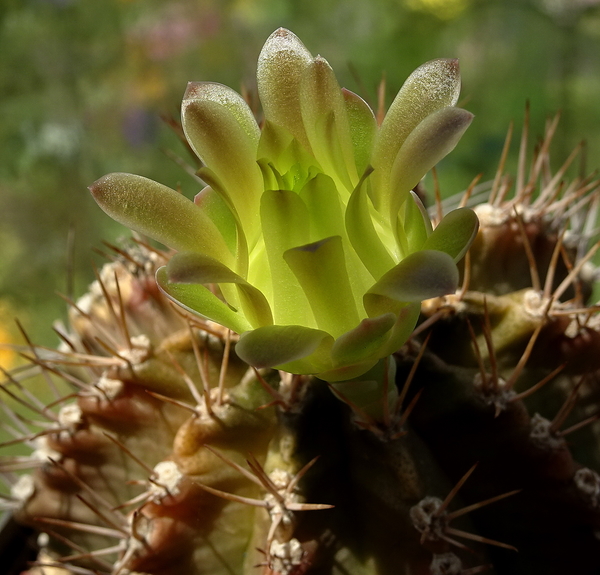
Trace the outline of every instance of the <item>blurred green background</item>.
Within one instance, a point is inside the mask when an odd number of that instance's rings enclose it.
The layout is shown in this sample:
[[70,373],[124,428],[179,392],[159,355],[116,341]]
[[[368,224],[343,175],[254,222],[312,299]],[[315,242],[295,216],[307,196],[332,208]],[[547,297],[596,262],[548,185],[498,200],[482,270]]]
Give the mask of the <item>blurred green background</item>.
[[[85,188],[105,173],[119,171],[138,173],[194,194],[194,183],[164,150],[186,153],[161,116],[177,116],[179,103],[188,80],[212,80],[253,91],[256,58],[266,37],[280,25],[294,30],[314,54],[321,53],[333,66],[341,83],[375,104],[377,84],[385,73],[388,105],[408,74],[421,63],[436,57],[460,57],[463,78],[462,105],[475,113],[476,119],[454,153],[438,169],[444,193],[460,192],[480,172],[491,179],[510,119],[519,127],[527,99],[531,102],[533,135],[541,135],[546,118],[560,109],[564,116],[554,148],[557,164],[580,139],[588,140],[587,162],[590,169],[600,165],[600,0],[322,0],[318,3],[286,0],[0,0],[0,341],[18,341],[13,317],[18,316],[37,343],[55,344],[51,321],[64,316],[65,306],[54,292],[79,296],[93,277],[90,261],[103,262],[92,250],[101,247],[101,240],[115,241],[127,232],[99,211]],[[0,349],[0,363],[12,359]]]

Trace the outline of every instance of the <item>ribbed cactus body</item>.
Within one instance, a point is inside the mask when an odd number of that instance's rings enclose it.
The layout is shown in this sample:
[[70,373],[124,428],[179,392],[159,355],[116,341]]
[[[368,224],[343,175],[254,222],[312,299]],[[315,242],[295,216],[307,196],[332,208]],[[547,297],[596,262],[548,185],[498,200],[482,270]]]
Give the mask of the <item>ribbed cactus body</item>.
[[[192,252],[196,245],[177,229],[166,234],[191,252],[177,257],[137,240],[115,252],[84,296],[70,305],[68,326],[56,326],[63,343],[55,350],[24,346],[31,366],[5,374],[5,428],[28,453],[0,459],[0,471],[8,489],[1,502],[18,521],[40,531],[38,561],[27,570],[28,575],[472,575],[485,572],[512,575],[594,575],[600,568],[600,467],[598,428],[600,333],[592,298],[597,273],[592,261],[599,183],[592,178],[568,180],[565,166],[552,172],[548,152],[554,122],[527,171],[525,146],[512,191],[509,177],[500,171],[494,182],[459,200],[474,206],[480,228],[461,267],[457,291],[447,293],[455,267],[477,226],[467,211],[454,212],[460,237],[447,233],[449,220],[435,221],[440,231],[428,230],[417,195],[398,209],[406,216],[402,231],[362,217],[356,209],[395,201],[361,192],[362,179],[348,204],[349,235],[361,226],[380,261],[370,262],[361,246],[342,266],[335,252],[349,238],[320,240],[284,251],[303,288],[311,281],[304,261],[331,261],[338,271],[364,260],[380,277],[364,295],[366,318],[340,336],[333,313],[330,333],[320,327],[269,324],[269,304],[285,317],[265,281],[236,261],[236,272],[214,258]],[[330,149],[301,123],[292,125],[294,137],[272,125],[264,146],[289,145],[277,166],[259,162],[266,180],[288,186],[332,165],[334,175],[323,191],[313,182],[298,195],[312,210],[311,185],[337,215],[330,188],[357,176],[343,171],[352,148]],[[196,200],[210,217],[157,184],[132,181],[196,217],[209,230],[226,221],[212,248],[226,259],[246,251],[237,212],[249,198],[235,197],[233,211],[207,187]],[[243,148],[256,144],[258,126],[231,113],[240,102],[217,85],[210,85]],[[467,119],[453,107],[457,85],[452,78],[438,120],[451,135],[442,148],[451,146]],[[307,66],[330,87],[329,68],[296,45],[296,57],[288,66]],[[279,195],[266,190],[265,212],[281,201],[300,222],[304,213],[291,189]],[[300,146],[310,139],[322,162],[305,171],[284,164],[307,154]],[[242,336],[195,313],[200,307],[247,329]],[[28,388],[42,380],[52,400],[44,406]],[[385,250],[396,241],[411,253],[396,264]],[[326,135],[343,102],[314,124]],[[193,84],[187,107],[202,112],[201,87]],[[314,312],[337,293],[320,285],[322,299],[304,307]],[[340,298],[363,280],[346,277],[340,284]],[[433,290],[405,275],[408,270],[439,284]],[[346,92],[352,114],[365,114],[366,108]],[[255,225],[245,214],[241,222],[258,243]],[[411,154],[431,127],[408,140]],[[264,359],[265,365],[252,368],[238,356]],[[268,108],[290,87],[265,95]],[[282,229],[265,231],[266,251]],[[212,187],[232,185],[205,171]],[[454,60],[433,67],[455,75]],[[381,362],[382,351],[397,341],[404,342]],[[394,163],[381,150],[373,155],[383,165]],[[373,239],[376,231],[385,235],[385,248]],[[392,168],[391,177],[403,182],[401,169]],[[177,222],[177,212],[164,211],[165,219]],[[311,365],[321,378],[304,374]],[[103,180],[101,194],[114,193]],[[346,369],[355,378],[340,382]],[[440,265],[445,273],[426,275]],[[275,347],[262,351],[256,341]],[[200,129],[191,119],[187,131]],[[252,163],[244,168],[254,178]]]

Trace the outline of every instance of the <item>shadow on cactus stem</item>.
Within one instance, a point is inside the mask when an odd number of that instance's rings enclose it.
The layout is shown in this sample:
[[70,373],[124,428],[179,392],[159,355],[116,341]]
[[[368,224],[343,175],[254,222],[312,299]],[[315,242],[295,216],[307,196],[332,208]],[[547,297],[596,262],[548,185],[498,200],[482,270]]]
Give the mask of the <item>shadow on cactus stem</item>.
[[[597,574],[600,568],[600,437],[596,423],[600,402],[598,305],[589,302],[598,275],[592,259],[597,243],[598,180],[593,176],[568,176],[579,149],[555,172],[548,153],[558,120],[549,120],[546,135],[530,159],[526,118],[515,176],[504,173],[511,131],[494,181],[480,184],[476,178],[466,194],[435,204],[433,222],[414,188],[425,173],[454,146],[472,117],[454,106],[459,90],[458,67],[453,59],[429,62],[413,73],[381,122],[358,96],[340,88],[325,59],[312,56],[292,33],[279,29],[268,39],[258,64],[259,91],[265,115],[258,124],[241,95],[214,83],[191,83],[183,102],[183,132],[196,156],[203,188],[193,202],[158,183],[134,175],[109,175],[91,186],[95,198],[112,216],[172,248],[158,250],[137,234],[128,245],[110,248],[108,260],[83,298],[69,302],[69,324],[54,326],[62,342],[55,350],[27,343],[16,350],[28,358],[29,366],[3,373],[3,428],[11,438],[0,447],[23,446],[23,453],[0,458],[0,475],[6,487],[0,503],[18,522],[39,532],[37,561],[23,571],[29,575],[462,575]],[[43,403],[32,390],[33,378],[43,381],[53,399]]]

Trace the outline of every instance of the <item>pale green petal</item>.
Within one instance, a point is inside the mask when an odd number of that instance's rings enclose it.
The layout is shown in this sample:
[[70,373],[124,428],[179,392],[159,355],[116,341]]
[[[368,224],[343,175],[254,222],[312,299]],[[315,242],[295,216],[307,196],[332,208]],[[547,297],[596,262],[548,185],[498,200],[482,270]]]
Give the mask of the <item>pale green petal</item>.
[[284,254],[284,258],[296,277],[308,300],[319,328],[337,337],[359,323],[359,313],[353,295],[347,271],[341,237],[334,236],[317,242],[288,250]]
[[378,279],[394,265],[394,261],[381,240],[375,229],[371,215],[371,201],[367,193],[367,178],[370,172],[366,172],[353,192],[350,198],[346,209],[345,222],[348,237],[355,251],[373,278]]
[[337,368],[329,367],[328,369],[324,369],[314,373],[318,378],[328,382],[332,382],[345,381],[359,377],[372,368],[378,363],[379,359],[369,359],[361,362],[353,363],[349,365],[343,365]]
[[407,252],[410,253],[422,249],[427,239],[432,232],[432,225],[426,210],[416,193],[411,190],[410,194],[402,209],[403,211],[402,225],[407,244]]
[[243,226],[249,242],[254,241],[256,232],[259,198],[263,183],[261,174],[256,162],[256,155],[259,137],[258,126],[252,130],[252,122],[256,123],[249,108],[242,98],[232,90],[214,84],[198,83],[190,85],[182,103],[182,126],[187,139],[195,153],[218,177]]
[[340,192],[345,188],[349,193],[358,181],[346,106],[342,92],[332,69],[325,59],[318,55],[304,72],[300,87],[301,112],[305,128],[313,153],[325,172],[339,180]]
[[455,262],[460,261],[470,246],[477,234],[479,227],[479,221],[474,211],[469,208],[459,208],[448,213],[442,220],[432,233],[424,244],[423,249],[430,250],[436,250],[444,252],[453,257]]
[[[305,149],[291,133],[287,129],[266,120],[263,126],[259,142],[257,156],[259,163],[271,164],[280,174],[286,174],[289,170],[294,170],[294,166],[300,167],[306,175],[312,169],[316,168],[320,170],[320,167],[311,153]],[[265,187],[265,189],[277,189],[270,187]],[[292,186],[283,189],[292,189]]]
[[177,284],[168,282],[166,267],[162,267],[158,270],[156,278],[159,287],[167,297],[185,309],[195,314],[220,324],[237,333],[242,333],[253,328],[245,317],[231,308],[203,285],[193,284]]
[[310,221],[310,241],[318,241],[331,236],[337,235],[341,236],[345,234],[343,211],[343,207],[335,184],[331,178],[323,173],[319,173],[305,184],[299,194],[308,210]]
[[110,216],[117,221],[174,249],[202,253],[220,260],[226,265],[234,268],[234,258],[218,228],[208,215],[192,202],[179,193],[155,181],[136,175],[121,173],[114,173],[105,176],[93,183],[89,188],[98,205]]
[[377,182],[374,201],[378,210],[385,210],[387,188],[390,170],[400,148],[413,129],[428,115],[442,108],[456,105],[460,90],[460,74],[457,60],[447,59],[439,59],[425,63],[415,70],[405,82],[390,107],[381,125],[375,140],[371,162],[376,171],[375,178]]
[[257,71],[258,90],[265,117],[269,121],[284,127],[308,149],[310,148],[302,120],[299,92],[300,81],[303,73],[313,60],[312,56],[298,37],[288,30],[280,28],[268,38],[259,56]]
[[371,157],[371,153],[375,136],[377,132],[377,125],[375,115],[369,105],[358,95],[342,87],[342,92],[345,102],[347,111],[351,137],[354,153],[356,168],[359,175],[363,174],[369,165]]
[[392,168],[390,180],[390,222],[395,222],[400,208],[411,190],[417,185],[424,175],[454,148],[473,119],[473,114],[459,108],[448,107],[431,114],[424,119],[409,135],[397,154]]
[[458,285],[459,274],[452,257],[443,252],[431,250],[422,250],[414,253],[405,258],[397,265],[384,275],[369,291],[364,297],[368,297],[370,294],[384,296],[400,302],[417,302],[434,297],[454,293]]
[[236,266],[235,271],[245,278],[248,270],[248,250],[245,236],[240,223],[223,197],[223,195],[216,191],[211,186],[207,186],[194,197],[194,202],[204,213],[208,215],[221,233],[230,251],[235,254]]
[[306,362],[304,373],[316,373],[327,364],[331,345],[333,340],[329,334],[323,331],[296,325],[274,325],[259,328],[242,334],[239,341],[236,345],[236,354],[244,361],[257,368],[272,367],[280,367],[294,361],[309,357],[322,352],[318,357],[313,357],[315,363]]
[[203,284],[235,284],[241,307],[245,317],[254,328],[274,323],[269,304],[262,292],[250,284],[237,274],[218,261],[200,254],[184,252],[173,255],[167,266],[167,275],[170,283]]
[[184,95],[183,100],[211,101],[219,104],[230,112],[251,141],[257,144],[260,137],[260,129],[257,123],[254,115],[247,103],[237,92],[229,87],[219,83],[211,82],[189,82]]
[[378,359],[380,350],[387,341],[397,318],[394,314],[390,313],[373,318],[367,318],[363,320],[353,329],[341,335],[335,342],[331,352],[333,364],[336,366],[353,364],[367,360]]
[[411,304],[406,305],[399,310],[396,322],[392,329],[386,345],[379,350],[379,357],[383,358],[396,352],[405,344],[411,335],[416,325],[420,315],[421,307],[420,302],[416,302]]
[[287,324],[314,325],[314,320],[306,297],[296,278],[283,259],[284,252],[293,247],[310,242],[310,221],[308,211],[301,198],[296,193],[285,190],[267,190],[262,194],[260,213],[266,251],[273,284],[273,310],[275,318],[275,323]]

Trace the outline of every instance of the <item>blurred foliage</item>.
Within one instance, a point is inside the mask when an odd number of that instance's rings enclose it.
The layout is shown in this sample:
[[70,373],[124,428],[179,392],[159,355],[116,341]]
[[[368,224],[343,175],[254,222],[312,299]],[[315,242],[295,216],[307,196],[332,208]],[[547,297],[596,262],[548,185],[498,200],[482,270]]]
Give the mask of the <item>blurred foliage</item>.
[[[101,239],[112,241],[126,232],[102,214],[87,193],[86,186],[107,172],[126,171],[146,175],[192,195],[196,185],[165,149],[185,158],[186,152],[160,116],[177,117],[179,103],[188,80],[214,80],[254,93],[255,62],[263,41],[278,26],[288,27],[300,36],[313,53],[322,53],[339,73],[341,83],[376,104],[377,85],[385,74],[387,104],[415,66],[435,57],[460,57],[463,77],[463,106],[476,114],[475,121],[456,150],[439,169],[443,192],[450,194],[464,189],[478,172],[491,177],[511,118],[520,126],[526,101],[531,101],[532,133],[539,135],[548,116],[562,109],[563,119],[555,147],[559,160],[582,138],[587,138],[589,168],[600,166],[600,18],[599,0],[325,0],[315,3],[282,0],[3,0],[0,4],[0,258],[0,296],[5,324],[9,315],[19,315],[36,341],[52,343],[51,320],[64,314],[64,304],[52,295],[54,290],[75,297],[91,279],[92,249],[101,247]],[[5,326],[4,335],[16,331]]]

